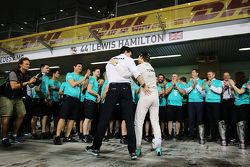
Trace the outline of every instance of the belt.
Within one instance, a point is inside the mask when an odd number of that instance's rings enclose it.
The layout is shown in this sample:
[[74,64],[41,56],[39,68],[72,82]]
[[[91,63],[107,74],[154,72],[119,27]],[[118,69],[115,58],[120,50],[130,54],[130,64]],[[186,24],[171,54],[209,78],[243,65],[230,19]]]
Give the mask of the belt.
[[231,98],[227,99],[221,99],[225,101],[234,100],[234,98]]
[[80,101],[81,100],[77,98],[72,96],[67,95],[63,95],[68,98],[72,98],[72,99]]
[[118,85],[130,85],[130,83],[126,82],[122,82],[124,83],[111,83],[108,85],[115,85],[113,86]]

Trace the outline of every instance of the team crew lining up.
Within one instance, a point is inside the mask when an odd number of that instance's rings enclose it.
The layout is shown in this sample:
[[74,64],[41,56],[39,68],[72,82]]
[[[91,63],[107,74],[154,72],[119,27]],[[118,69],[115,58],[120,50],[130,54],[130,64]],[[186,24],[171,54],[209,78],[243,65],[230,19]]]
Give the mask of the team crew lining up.
[[[222,80],[216,79],[216,74],[211,70],[207,72],[207,79],[200,78],[198,69],[192,69],[190,80],[173,73],[171,79],[166,79],[163,74],[156,75],[154,68],[150,65],[150,54],[142,51],[138,56],[138,63],[137,67],[132,57],[133,52],[131,48],[124,46],[120,49],[120,54],[110,59],[106,66],[106,72],[104,72],[104,79],[100,76],[101,70],[97,67],[82,74],[83,66],[80,62],[73,65],[73,72],[67,73],[65,81],[61,84],[58,80],[60,76],[60,69],[50,70],[48,64],[41,65],[41,73],[32,77],[29,71],[31,61],[25,57],[21,58],[17,64],[17,69],[10,72],[6,82],[0,86],[0,109],[2,133],[2,146],[9,147],[14,143],[24,143],[22,135],[26,133],[31,133],[31,139],[35,141],[53,139],[53,144],[58,145],[68,142],[78,142],[76,134],[82,142],[93,144],[83,149],[88,153],[99,157],[102,142],[108,142],[112,138],[120,139],[120,143],[127,144],[130,158],[134,160],[143,155],[142,148],[142,139],[152,143],[152,148],[158,157],[164,154],[162,140],[181,140],[185,139],[193,141],[198,137],[199,144],[203,145],[207,142],[215,142],[220,141],[220,145],[224,147],[230,144],[237,145],[241,149],[246,149],[246,145],[250,140],[249,124],[250,112],[249,101],[250,81],[243,72],[237,72],[233,81],[228,71],[224,72]],[[41,126],[41,133],[37,126],[39,122]],[[52,77],[48,78],[51,72]]]

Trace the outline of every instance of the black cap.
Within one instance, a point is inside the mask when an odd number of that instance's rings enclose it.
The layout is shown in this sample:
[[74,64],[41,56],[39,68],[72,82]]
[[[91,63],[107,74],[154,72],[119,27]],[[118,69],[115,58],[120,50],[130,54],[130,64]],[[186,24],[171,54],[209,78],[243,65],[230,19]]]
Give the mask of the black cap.
[[146,62],[150,62],[150,54],[149,53],[145,51],[141,51],[139,56],[141,56],[144,60]]

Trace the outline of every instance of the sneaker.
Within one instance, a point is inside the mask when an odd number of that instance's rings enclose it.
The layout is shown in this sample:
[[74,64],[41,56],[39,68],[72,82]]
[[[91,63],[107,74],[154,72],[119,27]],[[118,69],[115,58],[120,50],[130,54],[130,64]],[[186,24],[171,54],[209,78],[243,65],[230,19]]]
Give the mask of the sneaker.
[[77,140],[71,137],[65,137],[63,140],[63,142],[79,142]]
[[122,136],[121,140],[120,138],[120,143],[123,144],[127,144],[126,136]]
[[109,142],[109,140],[107,136],[106,135],[103,139],[103,142]]
[[221,142],[221,146],[227,146],[227,144],[226,140],[222,140]]
[[58,137],[55,137],[53,142],[54,142],[55,145],[62,145],[61,138],[60,140],[60,136],[56,136]]
[[19,144],[24,142],[23,138],[19,136],[12,136],[11,140],[12,140],[13,143]]
[[162,148],[159,148],[159,147],[155,149],[157,156],[161,156],[162,154]]
[[85,143],[92,143],[92,138],[88,135],[84,135],[82,139],[82,142]]
[[11,144],[8,138],[6,138],[2,140],[2,143],[4,147],[10,147],[11,145]]
[[137,158],[137,157],[136,153],[130,153],[131,160],[136,160]]
[[88,137],[89,140],[93,141],[94,139],[94,137],[93,136],[89,134]]
[[100,156],[100,150],[98,149],[94,149],[93,146],[86,146],[85,151],[90,154],[96,156]]
[[136,149],[135,153],[137,157],[140,157],[142,154],[141,149]]
[[246,149],[246,146],[244,142],[240,142],[239,145],[239,149]]
[[205,144],[205,140],[204,139],[200,139],[199,142],[199,144],[204,145]]

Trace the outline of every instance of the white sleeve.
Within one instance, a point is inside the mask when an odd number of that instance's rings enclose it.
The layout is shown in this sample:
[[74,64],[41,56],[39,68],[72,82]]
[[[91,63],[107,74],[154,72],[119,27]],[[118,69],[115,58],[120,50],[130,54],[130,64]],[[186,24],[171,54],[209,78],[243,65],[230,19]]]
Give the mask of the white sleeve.
[[219,87],[217,88],[213,86],[211,86],[210,89],[214,92],[218,94],[221,94],[222,92],[222,87]]
[[192,87],[191,85],[190,87],[186,88],[185,87],[185,91],[187,94],[191,92],[193,88]]
[[128,66],[129,70],[132,74],[134,77],[135,78],[139,78],[137,77],[141,75],[141,74],[137,68],[135,63],[133,59],[131,58],[127,60],[130,60],[128,62]]
[[205,90],[202,90],[202,87],[198,85],[196,85],[196,89],[203,95],[204,98],[205,96]]
[[201,93],[203,92],[202,89],[202,87],[198,85],[196,85],[196,89]]
[[118,72],[121,77],[126,78],[130,78],[131,76],[132,75],[130,71],[123,66],[118,63],[115,67],[116,71]]

